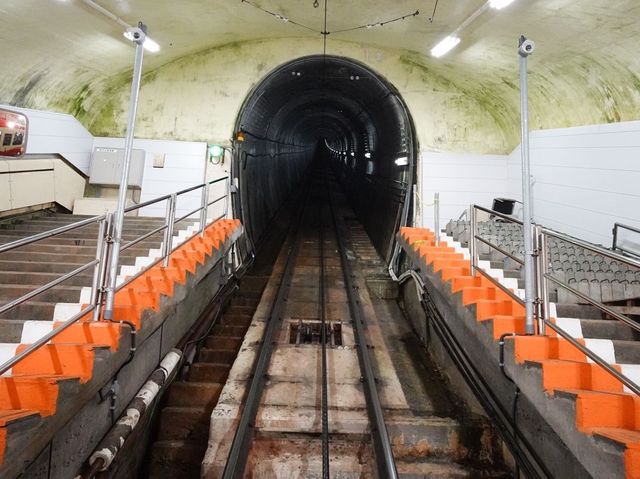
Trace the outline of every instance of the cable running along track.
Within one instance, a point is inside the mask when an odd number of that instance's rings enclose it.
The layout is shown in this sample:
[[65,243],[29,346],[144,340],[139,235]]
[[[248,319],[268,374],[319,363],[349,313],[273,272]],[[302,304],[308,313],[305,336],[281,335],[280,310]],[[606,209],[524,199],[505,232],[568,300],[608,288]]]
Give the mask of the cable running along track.
[[[326,239],[334,235],[344,287],[344,294],[347,299],[349,317],[341,318],[341,323],[352,325],[373,448],[377,477],[385,479],[398,477],[377,386],[377,381],[370,349],[367,339],[367,319],[362,307],[351,253],[349,232],[333,191],[337,183],[333,181],[328,170],[321,170],[314,175],[315,181],[307,190],[296,218],[291,227],[280,256],[285,258],[276,295],[271,307],[260,349],[254,364],[252,377],[224,470],[223,479],[235,479],[243,477],[256,431],[256,418],[268,379],[268,371],[277,336],[283,327],[284,313],[290,293],[295,268],[303,243],[319,242],[317,287],[319,329],[317,333],[320,347],[320,391],[322,458],[322,478],[331,478],[330,466],[331,436],[329,421],[329,405],[328,350],[333,347],[336,333],[328,319],[328,266],[331,259],[325,255],[335,247]],[[300,331],[303,327],[302,321],[298,328],[297,345],[300,341]],[[311,236],[304,237],[304,232]]]

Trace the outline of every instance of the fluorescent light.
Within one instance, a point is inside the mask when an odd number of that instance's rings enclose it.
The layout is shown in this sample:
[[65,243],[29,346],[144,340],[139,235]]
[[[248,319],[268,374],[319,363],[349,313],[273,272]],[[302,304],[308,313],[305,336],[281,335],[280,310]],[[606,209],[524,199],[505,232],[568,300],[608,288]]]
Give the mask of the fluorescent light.
[[447,36],[434,47],[433,47],[431,51],[431,55],[437,58],[442,57],[454,48],[461,42],[460,38],[455,36]]
[[406,157],[400,157],[395,160],[395,164],[398,166],[406,166],[409,164],[409,160],[408,157],[404,156]]
[[370,159],[371,157],[371,153],[369,152],[365,152],[364,156],[365,158]]
[[506,7],[515,1],[513,0],[489,0],[490,7],[495,9],[498,10]]
[[[157,53],[160,49],[160,48],[159,44],[147,36],[145,40],[143,45],[145,49],[146,50],[152,53]],[[134,40],[133,35],[131,32],[127,31],[123,33],[124,37],[131,41],[133,41]]]

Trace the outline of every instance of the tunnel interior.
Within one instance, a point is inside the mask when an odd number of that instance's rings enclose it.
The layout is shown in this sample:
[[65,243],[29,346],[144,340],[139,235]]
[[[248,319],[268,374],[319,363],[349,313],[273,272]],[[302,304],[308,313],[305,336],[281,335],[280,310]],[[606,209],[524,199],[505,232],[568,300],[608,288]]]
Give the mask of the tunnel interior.
[[[269,74],[254,88],[245,101],[236,123],[236,146],[233,165],[233,176],[237,179],[238,191],[234,203],[235,212],[243,221],[253,242],[257,244],[266,232],[273,217],[298,186],[303,186],[314,162],[327,162],[337,176],[352,207],[378,251],[389,262],[393,257],[395,231],[399,226],[408,223],[417,147],[412,119],[404,102],[395,88],[388,81],[366,66],[346,58],[319,55],[301,58],[283,65]],[[238,141],[238,132],[242,132],[243,141]]]

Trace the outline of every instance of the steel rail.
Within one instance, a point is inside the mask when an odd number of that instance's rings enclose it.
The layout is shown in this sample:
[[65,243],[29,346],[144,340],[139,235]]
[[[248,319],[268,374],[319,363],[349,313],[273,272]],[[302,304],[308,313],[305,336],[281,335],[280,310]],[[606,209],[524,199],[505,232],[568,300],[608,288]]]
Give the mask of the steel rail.
[[327,337],[326,304],[327,300],[326,289],[324,231],[324,212],[321,205],[319,213],[319,230],[320,252],[320,280],[319,289],[320,309],[321,331],[321,370],[322,392],[321,403],[322,441],[322,473],[323,479],[330,479],[329,442],[328,401],[328,390]]
[[267,371],[271,358],[275,336],[283,321],[282,312],[285,301],[288,294],[295,266],[295,259],[297,258],[302,241],[299,231],[307,201],[303,201],[303,205],[299,210],[295,224],[290,231],[288,240],[289,248],[287,252],[285,268],[283,272],[276,297],[271,309],[259,353],[253,369],[252,379],[245,402],[229,453],[222,477],[224,479],[239,479],[243,477],[251,441],[255,428],[255,419],[267,378]]
[[358,287],[353,280],[355,276],[346,253],[346,246],[344,236],[346,236],[343,220],[336,214],[333,196],[332,197],[330,185],[326,185],[329,189],[329,203],[337,240],[341,261],[344,279],[354,331],[361,371],[363,375],[363,386],[371,428],[378,473],[377,477],[381,479],[397,479],[398,475],[393,454],[391,443],[385,424],[384,415],[376,384],[376,379],[370,354],[365,334],[366,323],[364,314],[360,302],[357,298]]

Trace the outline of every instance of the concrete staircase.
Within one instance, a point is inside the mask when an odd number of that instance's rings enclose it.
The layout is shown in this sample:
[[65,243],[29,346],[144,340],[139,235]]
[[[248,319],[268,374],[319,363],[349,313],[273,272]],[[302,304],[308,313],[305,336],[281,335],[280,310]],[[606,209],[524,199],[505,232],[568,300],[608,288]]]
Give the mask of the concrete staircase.
[[246,331],[250,324],[268,278],[248,275],[240,281],[240,289],[235,294],[199,351],[197,359],[190,367],[185,379],[171,385],[160,414],[157,434],[149,454],[146,478],[188,478],[199,477],[202,458],[207,447],[210,415],[217,402],[230,370],[241,346]]
[[[87,315],[19,362],[0,379],[0,477],[14,477],[41,467],[69,469],[70,474],[76,471],[96,444],[84,442],[70,449],[79,452],[73,457],[62,460],[59,452],[53,453],[47,467],[36,460],[42,451],[64,445],[103,427],[105,415],[100,414],[96,423],[67,434],[65,429],[79,417],[78,411],[91,410],[96,396],[130,357],[131,331],[136,327],[138,346],[160,349],[160,345],[147,340],[161,328],[179,303],[193,300],[192,307],[200,307],[198,291],[216,286],[224,276],[210,273],[243,233],[240,221],[222,220],[208,226],[202,235],[193,235],[199,226],[188,220],[176,226],[177,233],[173,239],[174,250],[165,269],[161,264],[142,271],[160,256],[162,233],[148,239],[125,251],[120,264],[118,283],[139,271],[143,274],[116,293],[114,312],[116,322],[94,321]],[[0,285],[3,305],[96,258],[81,248],[93,249],[99,230],[93,225],[1,254],[0,267],[4,280]],[[82,274],[70,284],[64,283],[38,297],[0,315],[0,363],[4,363],[67,319],[82,311],[91,290],[91,274]],[[25,216],[3,221],[0,225],[0,236],[4,243],[79,221],[87,217],[51,214]],[[135,239],[161,225],[160,219],[126,218],[124,242]],[[145,369],[154,365],[144,362],[133,363],[120,381],[133,393],[147,376]],[[191,325],[192,317],[183,317],[179,323],[174,322],[165,334],[168,342],[176,334],[176,342]],[[24,248],[32,248],[31,252],[20,252]],[[109,403],[100,401],[98,408]]]
[[[486,357],[475,359],[486,365],[482,371],[491,380],[500,376],[499,369],[489,363],[498,357],[497,341],[502,334],[517,333],[516,337],[507,340],[505,349],[506,369],[523,394],[540,416],[541,426],[553,431],[569,450],[553,458],[547,449],[548,467],[558,467],[572,477],[588,474],[594,477],[640,477],[640,424],[637,420],[640,403],[636,396],[578,349],[551,331],[545,336],[524,336],[524,308],[483,277],[471,277],[469,265],[469,250],[451,237],[443,235],[439,246],[435,246],[433,233],[428,230],[405,228],[399,236],[402,245],[414,264],[449,304],[441,303],[442,310],[455,311],[457,321],[450,327],[465,330],[467,347],[472,350],[478,342]],[[637,332],[627,325],[605,317],[594,307],[577,304],[551,304],[550,320],[616,369],[635,382],[640,382],[640,345]],[[514,293],[521,295],[518,285],[487,261],[480,261],[480,267]],[[540,434],[529,438],[534,444],[546,437],[539,445],[542,449],[552,442],[552,436]],[[570,462],[575,460],[581,472],[567,473]],[[502,387],[496,382],[495,389]]]

